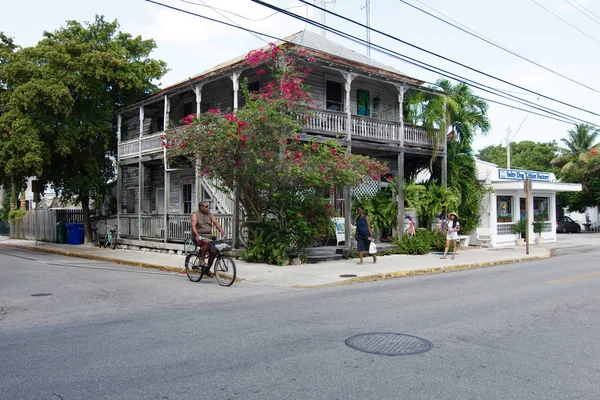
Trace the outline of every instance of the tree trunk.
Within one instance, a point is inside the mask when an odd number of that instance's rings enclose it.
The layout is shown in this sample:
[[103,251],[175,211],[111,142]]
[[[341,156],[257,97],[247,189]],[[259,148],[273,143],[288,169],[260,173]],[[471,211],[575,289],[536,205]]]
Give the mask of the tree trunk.
[[84,243],[91,243],[90,215],[89,202],[89,193],[80,197],[81,201],[83,218],[84,234]]

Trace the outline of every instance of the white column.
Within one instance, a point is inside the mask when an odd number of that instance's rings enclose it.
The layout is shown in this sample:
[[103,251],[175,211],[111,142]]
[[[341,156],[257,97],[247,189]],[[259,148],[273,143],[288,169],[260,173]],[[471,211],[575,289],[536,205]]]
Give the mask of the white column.
[[235,112],[238,108],[238,102],[239,84],[239,80],[241,73],[242,72],[233,72],[233,73],[230,77],[233,83],[233,88],[234,92],[233,97],[233,109]]
[[[163,214],[164,238],[163,236],[164,243],[167,243],[168,211],[169,188],[168,183],[168,168],[166,147],[163,146],[163,158],[164,174],[163,183],[164,187],[163,191],[164,201],[164,216]],[[164,97],[164,131],[167,131],[170,125],[169,115],[170,111],[170,100],[167,94]]]
[[404,86],[400,85],[397,86],[398,92],[399,114],[398,121],[400,126],[399,129],[397,140],[399,140],[402,148],[404,141],[404,117],[403,110],[404,94],[406,90]]
[[496,247],[498,241],[497,216],[497,196],[494,190],[490,195],[490,217],[489,224],[491,235],[491,239],[490,243],[492,247]]
[[[345,80],[345,109],[347,116],[346,132],[347,136],[346,138],[347,146],[346,150],[347,154],[351,154],[351,139],[352,129],[351,122],[352,124],[351,113],[351,83],[357,75],[350,73],[342,73]],[[351,249],[351,216],[352,187],[349,186],[344,189],[344,198],[345,210],[344,214],[345,224],[345,249],[348,253]]]
[[[198,156],[195,163],[195,196],[194,209],[201,200],[204,200],[204,192],[202,189],[202,178],[200,173],[201,165],[201,161]],[[201,113],[202,89],[203,85],[198,85],[195,87],[196,103],[196,114],[198,118]]]
[[139,110],[139,118],[140,122],[138,142],[138,174],[139,178],[138,183],[138,238],[141,242],[142,225],[141,218],[142,214],[143,196],[143,170],[142,157],[141,153],[142,149],[141,147],[144,125],[144,108],[142,105]]
[[198,85],[195,87],[196,105],[196,116],[199,117],[201,112],[202,90],[203,85]]
[[348,149],[351,149],[351,144],[350,146],[352,129],[351,124],[351,84],[354,79],[357,75],[350,73],[343,73],[345,80],[345,109],[347,116],[347,124],[346,129],[347,137],[346,139],[348,143]]
[[117,148],[117,157],[116,161],[117,171],[117,191],[116,195],[117,199],[117,231],[120,225],[120,216],[122,205],[121,206],[122,198],[122,173],[120,163],[120,146],[122,130],[122,116],[120,113],[117,117],[117,139],[118,143]]

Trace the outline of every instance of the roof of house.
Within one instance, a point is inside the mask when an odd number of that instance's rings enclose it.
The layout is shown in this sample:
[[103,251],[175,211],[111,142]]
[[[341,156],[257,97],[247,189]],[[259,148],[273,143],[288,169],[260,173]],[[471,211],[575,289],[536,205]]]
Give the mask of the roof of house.
[[[347,48],[321,35],[304,29],[277,42],[276,45],[290,44],[303,47],[307,50],[307,54],[320,61],[328,63],[333,66],[344,67],[350,70],[358,70],[388,80],[418,86],[422,85],[423,81],[410,77],[399,71],[382,63],[367,57],[353,50]],[[167,87],[153,94],[137,104],[144,103],[151,99],[190,85],[197,83],[246,64],[246,52],[245,54],[216,65],[204,71],[197,75]],[[267,49],[268,45],[261,48]]]

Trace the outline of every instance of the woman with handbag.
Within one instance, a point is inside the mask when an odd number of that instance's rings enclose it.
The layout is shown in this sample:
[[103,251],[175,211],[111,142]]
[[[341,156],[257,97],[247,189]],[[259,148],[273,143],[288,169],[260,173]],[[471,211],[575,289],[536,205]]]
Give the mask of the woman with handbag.
[[[358,265],[363,264],[363,252],[368,251],[372,240],[374,241],[369,217],[365,215],[363,209],[360,207],[358,207],[357,212],[358,212],[358,216],[356,220],[356,233],[357,247],[360,261],[357,263]],[[376,254],[372,254],[373,258],[373,263],[376,263]]]
[[460,229],[460,223],[458,219],[458,215],[454,212],[448,213],[448,219],[445,223],[446,235],[446,244],[444,254],[440,259],[445,259],[447,252],[449,248],[450,241],[453,241],[453,246],[452,259],[456,258],[455,257],[456,247],[456,243],[458,240],[458,233]]

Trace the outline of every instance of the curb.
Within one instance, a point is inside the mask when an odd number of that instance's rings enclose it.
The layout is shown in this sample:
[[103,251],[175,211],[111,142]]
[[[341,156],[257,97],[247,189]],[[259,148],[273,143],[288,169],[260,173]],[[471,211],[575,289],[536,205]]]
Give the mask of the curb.
[[552,257],[549,251],[548,254],[543,256],[535,256],[518,258],[468,264],[457,265],[448,267],[429,268],[425,269],[400,271],[396,272],[384,273],[368,275],[330,283],[318,285],[294,285],[293,288],[316,288],[337,286],[365,282],[399,278],[421,275],[455,272],[472,269],[483,268],[520,262],[547,259]]
[[48,253],[93,260],[101,261],[105,261],[117,264],[135,266],[145,268],[157,269],[162,271],[173,272],[185,272],[185,268],[170,267],[157,264],[154,264],[143,262],[132,261],[115,258],[93,255],[75,252],[71,252],[62,250],[36,247],[23,245],[12,245],[12,246],[29,250]]

